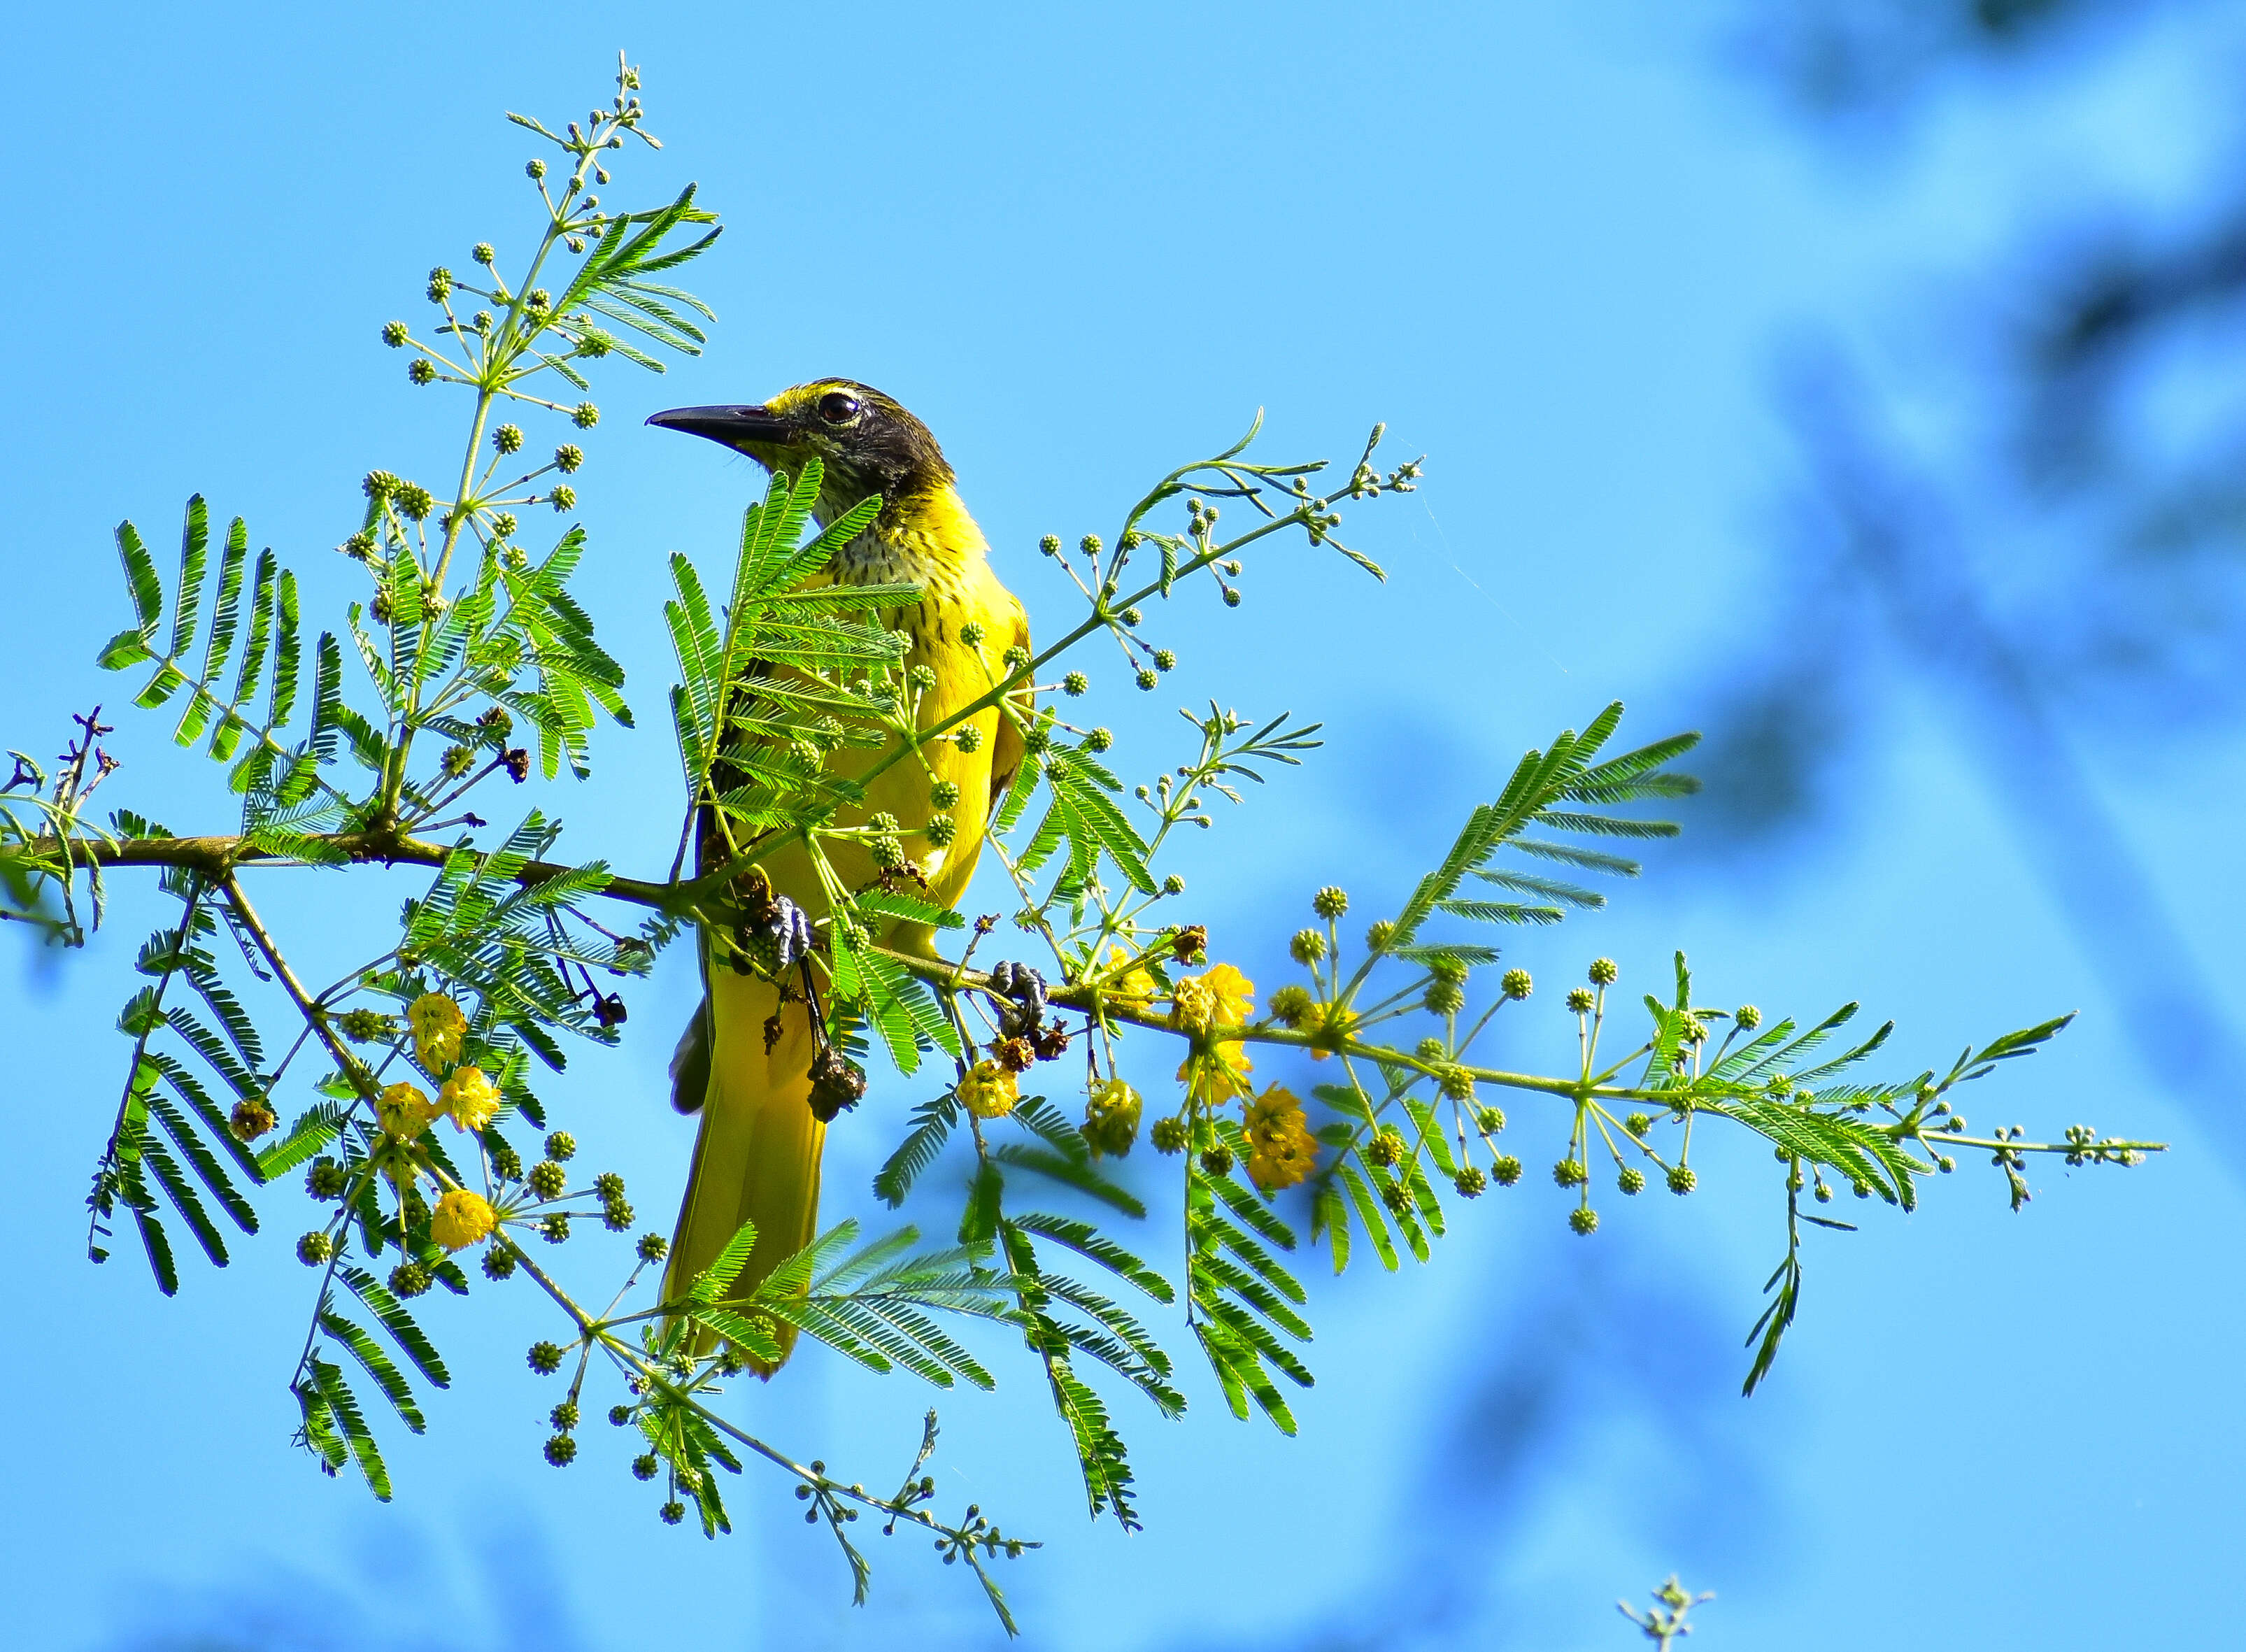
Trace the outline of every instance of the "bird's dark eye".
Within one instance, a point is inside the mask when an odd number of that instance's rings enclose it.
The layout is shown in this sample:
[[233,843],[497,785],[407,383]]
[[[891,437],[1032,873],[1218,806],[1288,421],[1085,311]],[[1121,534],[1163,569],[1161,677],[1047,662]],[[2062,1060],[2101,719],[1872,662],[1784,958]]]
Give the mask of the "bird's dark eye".
[[819,415],[827,423],[837,425],[848,424],[858,417],[861,410],[858,399],[847,392],[833,391],[821,397],[817,405]]

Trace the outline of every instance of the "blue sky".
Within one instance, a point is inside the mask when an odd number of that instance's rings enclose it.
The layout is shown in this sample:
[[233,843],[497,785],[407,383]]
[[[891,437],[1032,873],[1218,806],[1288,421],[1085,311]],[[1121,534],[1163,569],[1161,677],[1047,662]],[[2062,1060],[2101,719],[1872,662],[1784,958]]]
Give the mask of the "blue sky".
[[[1386,586],[1289,547],[1261,558],[1237,611],[1181,602],[1153,622],[1183,663],[1154,697],[1092,667],[1128,772],[1177,759],[1174,706],[1208,699],[1324,719],[1329,744],[1178,865],[1224,954],[1275,985],[1311,889],[1343,882],[1371,914],[1399,894],[1521,751],[1611,699],[1644,736],[1702,724],[1722,683],[1778,647],[1799,570],[1782,527],[1800,461],[1770,409],[1773,360],[1821,329],[1867,362],[1910,440],[1954,459],[1976,403],[1954,387],[1958,282],[2057,209],[2186,197],[2229,157],[2236,32],[2183,10],[2092,61],[1938,88],[1913,119],[1844,151],[1813,143],[1762,91],[1719,71],[1720,11],[1648,24],[1633,8],[667,9],[660,32],[625,31],[665,152],[629,160],[612,200],[698,180],[731,226],[690,282],[721,316],[711,349],[665,377],[601,385],[580,515],[592,536],[582,586],[630,673],[643,730],[602,735],[595,782],[547,799],[581,853],[651,866],[668,857],[675,771],[660,712],[659,559],[722,547],[759,478],[707,446],[639,427],[646,411],[847,372],[890,391],[942,437],[1005,574],[1048,636],[1072,609],[1036,536],[1106,530],[1146,481],[1269,411],[1264,445],[1344,458],[1373,419],[1429,459],[1422,492],[1350,513]],[[1433,1265],[1325,1286],[1297,1441],[1233,1424],[1206,1383],[1187,1424],[1125,1400],[1147,1530],[1086,1527],[1056,1428],[1017,1362],[997,1398],[944,1400],[946,1499],[973,1499],[1045,1540],[1007,1578],[1033,1644],[1616,1647],[1629,1642],[1610,1604],[1666,1574],[1719,1592],[1705,1643],[2126,1647],[2199,1637],[2234,1572],[2246,1429],[2232,1400],[2241,1336],[2239,1168],[2148,1072],[2110,962],[2025,857],[1968,716],[1903,649],[1869,650],[1882,711],[1846,772],[1853,804],[1766,852],[1658,858],[1608,912],[1513,949],[1543,986],[1512,1051],[1521,1062],[1559,1049],[1560,991],[1596,953],[1664,977],[1684,946],[1717,998],[1820,1014],[1859,996],[1901,1023],[1901,1064],[1944,1064],[1969,1039],[2079,1008],[2062,1044],[1969,1110],[2038,1133],[2077,1120],[2174,1141],[2145,1169],[2041,1168],[2018,1218],[1984,1166],[1814,1247],[1807,1305],[1775,1377],[1753,1401],[1739,1343],[1780,1240],[1771,1165],[1744,1150],[1711,1153],[1704,1196],[1623,1204],[1593,1241],[1543,1184],[1483,1201]],[[454,406],[406,384],[382,321],[415,313],[427,267],[528,241],[530,152],[503,106],[562,118],[605,93],[618,23],[572,8],[74,8],[19,22],[17,249],[0,472],[13,602],[0,620],[0,739],[45,754],[70,712],[126,697],[90,662],[125,599],[108,547],[129,515],[161,546],[199,489],[307,579],[308,613],[330,614],[347,582],[331,554],[370,466],[433,473],[454,438]],[[284,1387],[305,1308],[283,1193],[269,1241],[157,1297],[130,1254],[83,1261],[82,1192],[121,1074],[111,1024],[153,907],[120,887],[112,925],[85,954],[10,959],[4,1023],[19,1063],[0,1246],[15,1260],[3,1396],[22,1423],[1,1473],[0,1566],[26,1644],[120,1645],[202,1628],[276,1645],[978,1644],[993,1637],[963,1581],[908,1546],[877,1544],[875,1605],[854,1613],[826,1537],[752,1478],[734,1494],[738,1534],[715,1547],[657,1526],[606,1442],[565,1476],[537,1458],[551,1397],[518,1350],[539,1330],[525,1297],[437,1323],[467,1377],[401,1446],[386,1509],[288,1450]],[[2236,867],[2197,846],[2236,817],[2239,731],[2212,716],[2167,743],[2105,738],[2094,705],[2071,712],[2091,772],[2188,949],[2171,963],[2218,1003],[2238,987]],[[618,1052],[587,1052],[554,1087],[589,1153],[625,1173],[643,1213],[668,1213],[691,1133],[662,1103],[664,1064],[692,989],[682,956],[634,994]],[[810,1353],[752,1401],[756,1424],[780,1442],[899,1472],[928,1397]],[[127,765],[105,795],[186,825],[220,805],[163,724],[134,717],[112,742]],[[412,891],[306,898],[298,943],[316,964]],[[833,1214],[915,1098],[895,1084],[828,1150]],[[1524,1158],[1557,1156],[1557,1119],[1514,1107]],[[2031,577],[1976,540],[1991,580]]]

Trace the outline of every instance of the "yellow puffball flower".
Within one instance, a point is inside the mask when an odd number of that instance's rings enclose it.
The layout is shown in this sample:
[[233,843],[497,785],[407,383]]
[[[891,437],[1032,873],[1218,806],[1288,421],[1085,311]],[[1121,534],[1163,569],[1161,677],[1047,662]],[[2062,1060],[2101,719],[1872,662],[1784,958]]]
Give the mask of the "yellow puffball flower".
[[1194,1050],[1180,1066],[1176,1077],[1187,1084],[1189,1095],[1207,1106],[1217,1106],[1249,1092],[1252,1065],[1243,1044],[1235,1040]]
[[1253,1016],[1255,986],[1235,966],[1222,962],[1202,975],[1179,982],[1173,994],[1173,1019],[1184,1031],[1201,1033],[1218,1028],[1242,1025]]
[[494,1229],[496,1220],[492,1207],[480,1194],[461,1188],[442,1195],[430,1217],[431,1238],[449,1251],[458,1251],[485,1240]]
[[[1119,998],[1145,1001],[1153,999],[1159,993],[1159,986],[1149,971],[1141,966],[1129,969],[1105,989],[1107,993]],[[1119,969],[1129,960],[1131,955],[1121,947],[1111,948],[1106,966],[1111,969]]]
[[1246,1131],[1250,1148],[1248,1173],[1257,1186],[1269,1193],[1297,1184],[1308,1177],[1315,1167],[1318,1144],[1310,1132],[1300,1100],[1282,1086],[1274,1084],[1245,1105]]
[[489,1122],[500,1106],[501,1096],[497,1084],[476,1065],[464,1065],[457,1069],[439,1090],[439,1104],[442,1111],[450,1114],[458,1130],[480,1131]]
[[1017,1075],[994,1060],[984,1059],[958,1081],[955,1093],[973,1115],[980,1118],[994,1118],[1011,1113],[1018,1100]]
[[1106,1154],[1126,1156],[1137,1136],[1142,1115],[1142,1101],[1137,1091],[1120,1079],[1113,1078],[1094,1083],[1090,1088],[1085,1118],[1080,1132],[1096,1159]]
[[423,1065],[435,1071],[458,1060],[462,1051],[466,1023],[459,1006],[447,996],[433,992],[422,995],[409,1006],[406,1014],[415,1038],[418,1055]]
[[378,1120],[385,1132],[404,1141],[419,1136],[437,1117],[437,1111],[425,1092],[411,1082],[398,1082],[385,1087],[377,1098],[376,1107]]

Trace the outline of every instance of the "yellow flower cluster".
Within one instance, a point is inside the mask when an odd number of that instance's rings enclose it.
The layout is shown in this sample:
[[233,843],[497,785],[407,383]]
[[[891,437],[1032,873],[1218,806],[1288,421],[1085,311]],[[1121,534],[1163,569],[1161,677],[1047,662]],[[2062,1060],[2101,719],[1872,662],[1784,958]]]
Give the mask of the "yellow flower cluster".
[[[1149,1001],[1157,996],[1160,988],[1150,972],[1141,965],[1128,970],[1106,986],[1103,991],[1120,999]],[[1106,967],[1111,970],[1121,968],[1130,959],[1131,954],[1120,947],[1111,948]]]
[[433,992],[422,995],[409,1006],[406,1014],[415,1040],[417,1054],[423,1066],[432,1072],[439,1071],[461,1057],[466,1023],[459,1006],[447,996]]
[[1180,981],[1173,992],[1173,1019],[1178,1027],[1190,1033],[1206,1033],[1218,1028],[1242,1025],[1253,1016],[1255,986],[1233,965],[1219,963],[1201,976]]
[[1119,1157],[1126,1155],[1136,1139],[1142,1115],[1142,1099],[1130,1085],[1117,1078],[1095,1082],[1090,1088],[1082,1133],[1095,1159],[1110,1154]]
[[501,1103],[500,1092],[495,1082],[476,1065],[459,1066],[439,1089],[439,1107],[452,1118],[457,1130],[480,1131],[496,1113]]
[[438,1116],[438,1111],[423,1091],[409,1081],[392,1084],[380,1091],[376,1101],[377,1116],[383,1130],[401,1140],[410,1140],[419,1136]]
[[1309,1176],[1316,1166],[1317,1145],[1309,1130],[1301,1101],[1290,1091],[1275,1083],[1246,1105],[1246,1132],[1250,1147],[1249,1174],[1258,1187],[1269,1193],[1297,1184]]
[[993,1060],[984,1059],[957,1081],[956,1092],[960,1101],[977,1118],[994,1118],[1011,1113],[1018,1100],[1017,1074]]
[[492,1207],[480,1194],[464,1189],[447,1192],[440,1199],[430,1216],[430,1236],[448,1251],[458,1251],[484,1240],[493,1232],[496,1219]]

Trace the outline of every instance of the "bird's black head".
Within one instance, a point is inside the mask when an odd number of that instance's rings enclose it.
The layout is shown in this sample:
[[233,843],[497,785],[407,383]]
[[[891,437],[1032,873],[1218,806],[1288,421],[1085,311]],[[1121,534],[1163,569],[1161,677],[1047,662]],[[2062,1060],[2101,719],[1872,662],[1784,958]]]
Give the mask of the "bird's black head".
[[868,496],[879,494],[888,506],[934,492],[952,483],[954,474],[929,428],[895,399],[861,382],[826,377],[790,388],[761,405],[725,405],[682,408],[656,413],[647,423],[702,436],[749,456],[769,469],[799,472],[806,458],[818,457],[825,472],[818,514],[829,520]]

